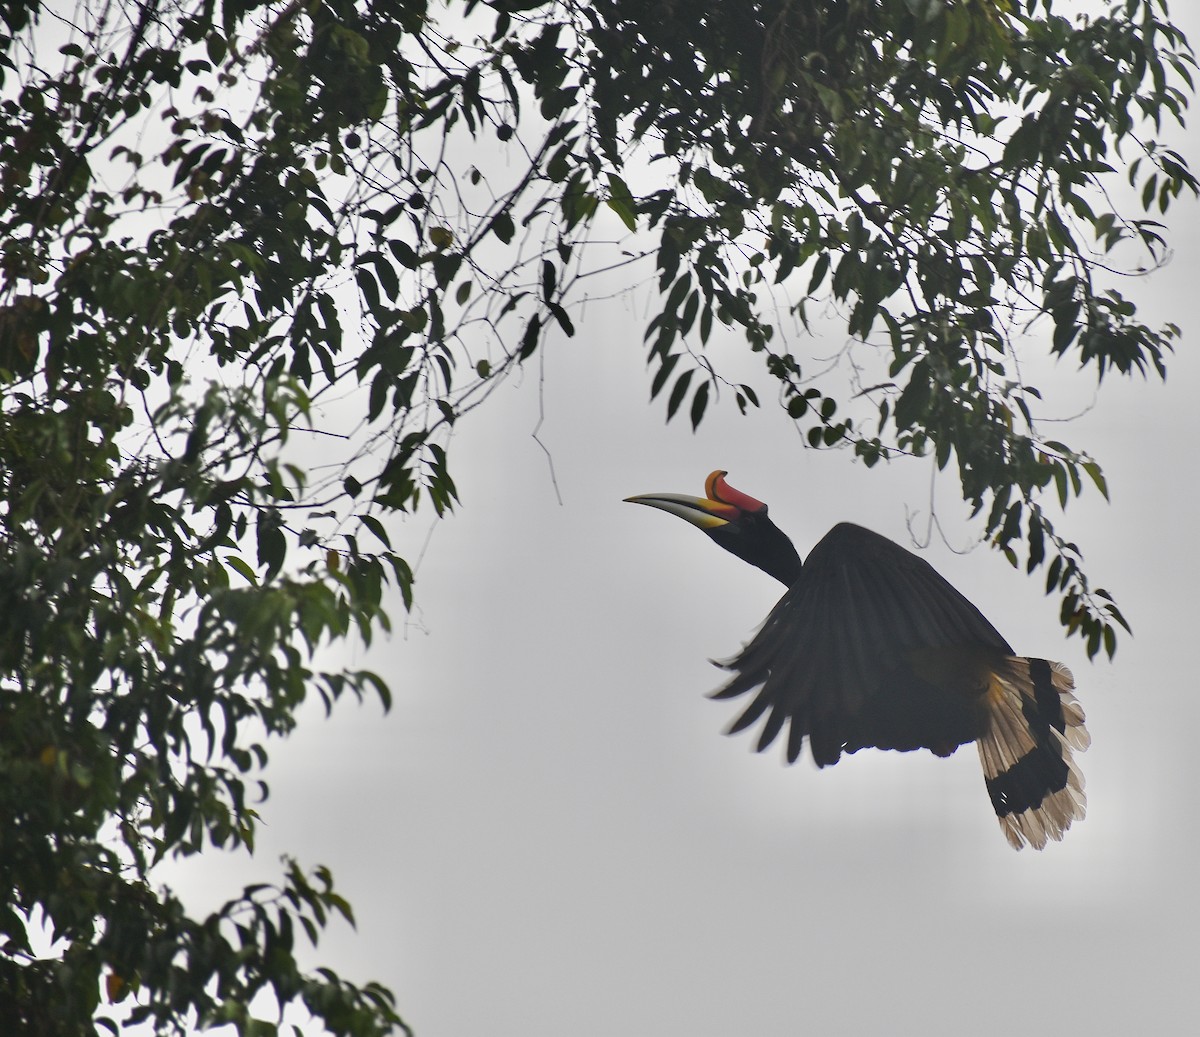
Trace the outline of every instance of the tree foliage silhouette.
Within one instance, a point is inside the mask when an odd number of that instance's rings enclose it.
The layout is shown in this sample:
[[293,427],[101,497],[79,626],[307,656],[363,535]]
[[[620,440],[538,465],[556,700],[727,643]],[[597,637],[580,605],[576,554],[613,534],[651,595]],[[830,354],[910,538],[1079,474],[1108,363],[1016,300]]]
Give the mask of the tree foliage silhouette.
[[[758,391],[721,373],[730,343],[743,340],[811,446],[849,448],[866,463],[928,453],[956,474],[990,541],[1061,596],[1063,625],[1111,654],[1124,619],[1046,512],[1105,479],[1090,455],[1038,432],[1040,391],[1022,377],[1021,354],[1045,348],[1103,376],[1164,372],[1176,329],[1144,326],[1111,271],[1154,267],[1166,254],[1158,215],[1196,182],[1180,156],[1155,141],[1163,124],[1182,120],[1195,61],[1161,2],[1129,0],[1096,17],[1066,20],[1051,0],[684,4],[674,0],[228,3],[148,0],[72,11],[34,4],[0,4],[0,562],[6,621],[0,635],[0,1027],[7,1033],[84,1035],[142,1021],[163,1034],[229,1022],[243,1035],[273,1033],[289,1004],[335,1035],[405,1030],[389,991],[298,964],[299,935],[314,943],[331,915],[353,916],[326,871],[288,862],[277,886],[253,887],[202,919],[155,879],[163,860],[253,844],[270,738],[288,734],[305,699],[390,698],[386,682],[367,670],[324,670],[318,648],[388,630],[387,593],[411,603],[412,570],[388,542],[388,515],[455,504],[446,432],[547,343],[572,334],[590,277],[616,269],[656,292],[645,340],[650,392],[697,425],[718,398],[758,407]],[[854,350],[851,394],[823,382],[802,328],[816,305],[838,314]]]

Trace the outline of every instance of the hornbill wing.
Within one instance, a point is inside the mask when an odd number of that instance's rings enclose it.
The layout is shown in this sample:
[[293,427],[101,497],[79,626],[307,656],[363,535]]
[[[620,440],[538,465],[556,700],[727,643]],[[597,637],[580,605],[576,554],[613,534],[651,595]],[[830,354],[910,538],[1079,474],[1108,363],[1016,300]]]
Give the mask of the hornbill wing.
[[813,549],[796,580],[740,655],[724,665],[736,674],[713,698],[731,698],[757,689],[757,694],[730,730],[739,731],[767,715],[757,748],[762,751],[790,721],[787,756],[794,762],[806,735],[818,765],[834,764],[842,753],[869,746],[897,749],[929,748],[943,755],[982,734],[987,725],[985,696],[992,667],[1002,658],[1014,654],[1005,640],[975,607],[923,560],[883,536],[844,522],[834,527]]

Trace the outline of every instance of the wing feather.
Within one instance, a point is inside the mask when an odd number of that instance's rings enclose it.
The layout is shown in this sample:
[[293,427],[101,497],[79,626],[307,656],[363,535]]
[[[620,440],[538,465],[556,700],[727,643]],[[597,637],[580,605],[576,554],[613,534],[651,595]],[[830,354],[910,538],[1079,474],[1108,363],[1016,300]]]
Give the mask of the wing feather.
[[[932,650],[959,649],[1006,657],[1013,651],[981,612],[922,559],[889,540],[861,527],[845,523],[835,526],[813,549],[798,579],[773,609],[757,634],[726,667],[734,674],[712,697],[733,698],[753,691],[757,694],[732,728],[739,731],[767,715],[757,746],[764,749],[790,721],[787,752],[789,760],[796,759],[807,736],[817,764],[835,763],[840,754],[889,740],[885,715],[898,709],[887,697],[895,694],[899,674],[911,674],[913,660]],[[896,745],[881,746],[917,748],[920,734],[895,734]]]

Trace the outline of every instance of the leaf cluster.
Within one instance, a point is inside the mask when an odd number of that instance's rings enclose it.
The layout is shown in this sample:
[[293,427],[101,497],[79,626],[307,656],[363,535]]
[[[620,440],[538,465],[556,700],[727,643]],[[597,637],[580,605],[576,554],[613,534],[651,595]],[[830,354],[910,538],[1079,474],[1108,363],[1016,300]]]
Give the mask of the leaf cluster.
[[[589,5],[587,71],[596,135],[605,162],[621,170],[637,153],[675,174],[668,186],[643,193],[631,210],[658,235],[655,256],[662,305],[646,328],[653,395],[665,393],[668,419],[686,406],[695,425],[723,386],[742,410],[758,401],[749,385],[725,383],[707,353],[714,327],[738,328],[779,389],[779,399],[812,447],[851,446],[866,465],[903,455],[933,455],[939,468],[954,465],[963,497],[984,520],[984,538],[1031,572],[1048,561],[1047,590],[1061,594],[1064,627],[1085,637],[1089,654],[1113,650],[1124,619],[1105,591],[1091,590],[1077,548],[1056,534],[1040,496],[1053,486],[1061,508],[1088,483],[1106,492],[1099,464],[1084,452],[1044,438],[1038,430],[1041,393],[1025,376],[1022,358],[1045,342],[1050,355],[1074,359],[1101,380],[1109,373],[1164,375],[1178,327],[1151,328],[1139,321],[1134,303],[1114,288],[1115,274],[1134,249],[1139,271],[1163,262],[1166,247],[1156,215],[1198,184],[1180,156],[1152,139],[1165,122],[1182,121],[1196,61],[1160,3],[1121,2],[1103,16],[1070,21],[1049,4],[937,3],[805,5],[734,2],[703,12],[667,1],[649,5],[615,2]],[[781,334],[789,316],[806,333],[813,308],[834,306],[850,339],[851,392]],[[1113,202],[1123,173],[1134,192],[1123,213]],[[875,414],[846,406],[874,400]]]

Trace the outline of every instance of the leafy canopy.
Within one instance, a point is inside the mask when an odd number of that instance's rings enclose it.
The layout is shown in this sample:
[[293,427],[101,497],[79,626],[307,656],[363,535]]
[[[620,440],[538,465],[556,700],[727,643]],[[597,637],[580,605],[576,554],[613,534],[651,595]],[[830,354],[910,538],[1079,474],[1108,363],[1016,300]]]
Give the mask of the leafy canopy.
[[[0,642],[0,1030],[34,1034],[88,1034],[142,1021],[163,1033],[229,1023],[241,1034],[276,1033],[288,1005],[331,1034],[377,1034],[404,1028],[389,991],[302,966],[298,932],[314,944],[331,915],[353,916],[325,870],[287,862],[278,886],[251,888],[199,919],[157,878],[160,863],[216,848],[253,847],[270,737],[289,732],[305,699],[390,698],[386,683],[368,670],[324,669],[318,649],[388,630],[387,587],[411,603],[412,570],[390,544],[385,518],[429,504],[440,514],[454,504],[446,431],[549,340],[571,335],[583,288],[599,274],[654,281],[657,302],[645,332],[650,392],[698,424],[718,397],[758,407],[757,390],[721,373],[739,337],[812,447],[847,447],[866,463],[921,454],[954,471],[989,540],[1061,596],[1063,625],[1111,654],[1123,617],[1046,512],[1105,480],[1091,456],[1038,432],[1039,394],[1017,362],[1032,349],[1070,358],[1095,375],[1163,374],[1177,329],[1145,327],[1111,274],[1163,261],[1162,211],[1197,183],[1179,156],[1155,141],[1163,124],[1182,121],[1194,60],[1161,1],[1127,0],[1089,18],[1063,18],[1060,4],[990,0],[684,3],[674,0],[233,3],[147,0],[95,9],[0,3],[0,588],[6,619]],[[850,394],[822,378],[811,336],[788,332],[818,306],[839,314],[854,353]]]

